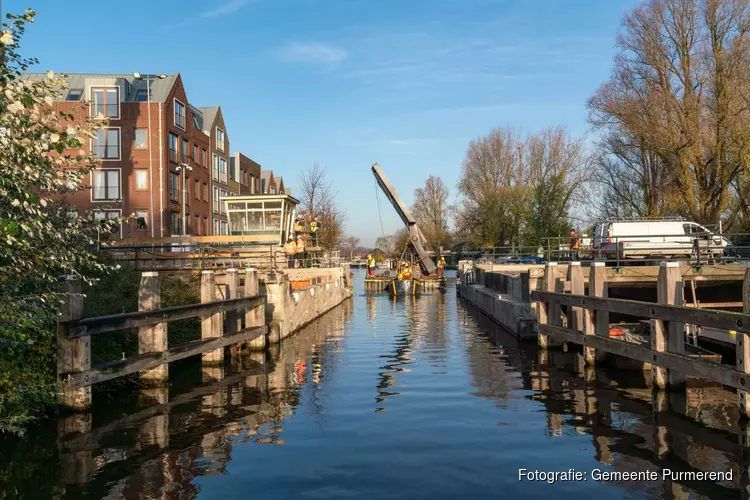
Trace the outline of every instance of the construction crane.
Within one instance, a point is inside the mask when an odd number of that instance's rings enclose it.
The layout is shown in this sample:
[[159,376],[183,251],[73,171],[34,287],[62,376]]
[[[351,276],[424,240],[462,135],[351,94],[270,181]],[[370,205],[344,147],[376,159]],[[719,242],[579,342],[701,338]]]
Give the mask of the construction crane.
[[383,191],[406,226],[409,232],[411,244],[419,256],[419,264],[422,271],[425,276],[432,274],[437,268],[434,262],[425,249],[426,240],[411,212],[398,195],[394,187],[389,181],[377,163],[372,165],[372,171],[378,184]]

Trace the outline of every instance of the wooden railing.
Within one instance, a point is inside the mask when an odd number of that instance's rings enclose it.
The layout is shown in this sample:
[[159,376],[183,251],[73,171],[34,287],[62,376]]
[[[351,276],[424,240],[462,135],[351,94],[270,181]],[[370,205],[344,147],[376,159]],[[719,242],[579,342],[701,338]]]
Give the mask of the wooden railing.
[[[567,279],[570,283],[570,294],[563,292],[563,279],[557,275],[555,262],[546,265],[542,291],[533,291],[532,298],[537,304],[539,346],[546,349],[550,344],[551,339],[583,345],[586,363],[593,364],[607,352],[652,365],[653,382],[657,387],[677,389],[683,385],[685,376],[692,376],[720,383],[737,389],[741,415],[750,416],[746,392],[750,386],[750,288],[750,268],[746,271],[743,292],[744,313],[709,310],[683,306],[682,290],[683,284],[678,263],[661,263],[657,284],[657,303],[605,298],[604,293],[607,274],[603,263],[594,263],[590,269],[588,295],[584,295],[583,269],[576,262],[569,266]],[[685,355],[685,323],[727,331],[736,335],[736,367]],[[650,346],[635,344],[609,336],[609,313],[614,313],[651,320]],[[562,325],[562,306],[566,307],[566,326]]]
[[[238,270],[229,268],[226,272],[226,300],[215,300],[215,271],[202,271],[201,276],[201,303],[161,308],[160,278],[157,272],[142,272],[139,290],[139,311],[93,318],[82,318],[83,300],[80,282],[72,276],[64,282],[65,299],[61,306],[57,332],[57,372],[60,389],[58,400],[60,405],[79,410],[91,406],[91,385],[138,372],[142,381],[159,386],[168,380],[168,363],[201,354],[205,365],[223,364],[224,358],[224,346],[246,343],[256,349],[265,348],[267,331],[264,312],[266,297],[260,296],[257,270],[246,268],[243,293],[239,291]],[[97,365],[91,367],[91,336],[112,332],[138,328],[138,355]],[[201,340],[169,348],[167,322],[195,317],[201,317]]]

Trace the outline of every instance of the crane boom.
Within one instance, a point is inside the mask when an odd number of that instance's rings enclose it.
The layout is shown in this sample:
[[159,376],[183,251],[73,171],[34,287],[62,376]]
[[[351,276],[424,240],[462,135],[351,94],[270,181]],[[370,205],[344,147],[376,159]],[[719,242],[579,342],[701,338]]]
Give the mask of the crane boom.
[[418,226],[415,218],[405,203],[401,200],[392,184],[389,181],[377,163],[372,165],[372,171],[379,186],[389,200],[409,231],[410,238],[410,242],[416,251],[419,257],[419,263],[422,270],[427,276],[436,270],[436,265],[425,249],[426,240]]

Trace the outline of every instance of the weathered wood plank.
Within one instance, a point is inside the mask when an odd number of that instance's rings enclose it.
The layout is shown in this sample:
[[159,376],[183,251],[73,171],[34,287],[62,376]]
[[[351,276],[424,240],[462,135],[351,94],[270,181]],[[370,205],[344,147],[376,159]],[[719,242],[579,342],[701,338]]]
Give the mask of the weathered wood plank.
[[247,328],[233,334],[215,338],[202,340],[180,346],[174,347],[162,353],[146,353],[124,359],[98,365],[82,372],[66,374],[66,379],[70,388],[76,389],[146,370],[152,369],[162,364],[176,361],[222,348],[228,345],[249,341],[266,334],[267,328],[263,326]]
[[750,333],[750,314],[725,311],[705,310],[681,306],[672,306],[622,299],[598,298],[582,295],[565,294],[542,291],[535,291],[531,294],[534,300],[555,303],[561,305],[593,308],[599,311],[603,311],[653,319],[660,319],[666,321],[675,321],[726,330],[734,330],[739,332]]
[[713,381],[735,388],[746,388],[750,382],[750,375],[737,371],[731,366],[693,358],[686,355],[667,352],[655,352],[644,346],[614,339],[595,336],[586,336],[582,333],[551,325],[539,325],[540,332],[565,341],[604,350],[610,353],[652,364],[672,370],[677,370],[685,375]]
[[[738,371],[750,374],[750,335],[743,333],[738,333],[735,340],[736,348],[736,366]],[[739,414],[744,417],[750,417],[750,401],[748,401],[748,392],[745,390],[738,390],[737,394],[738,398]],[[750,266],[745,273],[745,279],[743,285],[743,303],[744,305],[743,312],[747,314],[750,313]]]
[[69,385],[69,375],[84,373],[90,368],[91,351],[90,338],[84,326],[82,338],[70,338],[70,323],[78,320],[82,317],[84,307],[80,281],[74,276],[66,276],[63,286],[64,297],[61,305],[56,334],[57,339],[57,379],[60,389],[58,396],[58,404],[76,410],[83,410],[92,405],[92,394],[91,389],[86,387],[76,388]]
[[[139,311],[151,311],[158,310],[161,306],[161,282],[158,272],[143,272],[141,277],[138,295]],[[164,352],[168,349],[167,322],[162,322],[155,325],[139,327],[138,340],[139,354]],[[140,374],[140,378],[147,383],[165,383],[168,379],[168,363]]]
[[266,303],[264,296],[247,297],[196,304],[191,304],[164,308],[153,311],[143,311],[76,320],[66,323],[69,328],[68,338],[74,338],[132,328],[154,325],[166,321],[172,321],[202,316],[208,314],[222,313],[226,311],[244,308],[253,308]]

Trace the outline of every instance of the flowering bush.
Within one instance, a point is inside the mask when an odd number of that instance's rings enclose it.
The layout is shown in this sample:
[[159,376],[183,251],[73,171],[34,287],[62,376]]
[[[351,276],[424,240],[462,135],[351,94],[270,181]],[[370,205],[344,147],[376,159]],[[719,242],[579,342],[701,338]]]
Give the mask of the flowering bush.
[[61,201],[65,194],[84,188],[84,176],[97,165],[94,157],[84,149],[84,142],[93,136],[99,125],[81,113],[73,114],[56,111],[52,104],[65,93],[66,80],[61,76],[48,71],[45,78],[23,81],[20,74],[37,61],[23,58],[18,53],[19,42],[27,23],[33,22],[35,12],[28,10],[20,16],[9,15],[0,37],[0,47],[6,63],[0,67],[0,319],[0,340],[13,343],[20,342],[29,343],[54,335],[50,325],[54,317],[59,300],[58,282],[61,275],[76,275],[87,282],[111,268],[91,252],[96,242],[84,216],[72,211]]

